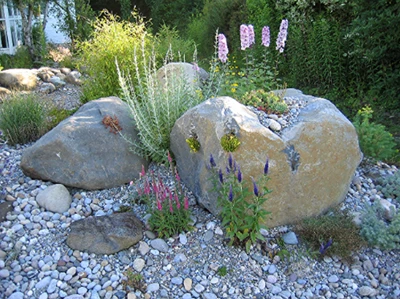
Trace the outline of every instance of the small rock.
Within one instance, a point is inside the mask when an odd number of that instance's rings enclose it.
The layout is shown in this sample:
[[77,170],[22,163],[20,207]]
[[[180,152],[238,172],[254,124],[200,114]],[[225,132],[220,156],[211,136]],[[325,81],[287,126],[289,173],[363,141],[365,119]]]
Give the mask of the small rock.
[[179,236],[179,240],[182,245],[186,245],[187,243],[187,238],[185,234],[181,233]]
[[329,282],[331,283],[335,283],[339,281],[339,279],[337,275],[331,275],[328,279]]
[[195,287],[195,291],[198,293],[200,293],[204,291],[205,289],[205,287],[201,284],[197,284]]
[[258,288],[261,290],[264,290],[266,285],[266,283],[264,279],[261,279],[258,284]]
[[72,200],[72,198],[69,192],[65,186],[61,184],[56,184],[48,187],[42,191],[40,191],[36,198],[36,200],[40,206],[52,212],[58,213],[62,213],[67,212],[70,207]]
[[144,260],[140,258],[136,258],[133,263],[133,267],[137,272],[141,272],[143,269],[145,265],[145,260]]
[[203,296],[204,299],[217,299],[217,296],[213,293],[204,293]]
[[186,291],[190,291],[192,287],[192,279],[188,278],[187,277],[184,281],[184,287]]
[[140,241],[139,244],[139,249],[138,249],[141,255],[146,255],[150,250],[150,248],[146,242],[142,241]]
[[157,250],[161,252],[168,252],[169,248],[169,247],[166,242],[162,239],[158,239],[160,238],[156,239],[155,239],[150,242],[151,247],[152,247]]
[[276,283],[277,281],[277,277],[273,275],[268,275],[267,279],[267,283],[268,282],[272,284]]
[[376,290],[368,286],[364,286],[360,287],[358,291],[361,297],[362,296],[364,297],[369,296],[371,297],[376,295]]
[[221,235],[222,237],[223,233],[223,232],[221,228],[220,227],[216,227],[215,230],[215,234],[217,235]]
[[282,237],[283,240],[285,244],[292,245],[296,245],[298,244],[298,240],[296,234],[293,232],[289,232],[285,234]]
[[269,123],[269,128],[273,131],[280,131],[282,128],[281,124],[277,121],[273,119],[269,119],[268,121]]
[[10,273],[8,269],[4,269],[0,270],[0,277],[2,278],[6,278],[10,276]]
[[204,242],[208,243],[212,239],[214,234],[213,231],[209,230],[207,231],[205,232],[207,233],[205,233],[203,238]]
[[380,199],[380,203],[383,209],[383,215],[386,220],[391,221],[396,213],[396,206],[385,199]]
[[175,285],[181,285],[183,281],[183,280],[182,278],[178,276],[179,277],[174,277],[171,279],[171,283]]
[[159,285],[158,283],[152,283],[148,285],[147,288],[147,292],[154,292],[158,291],[160,286]]

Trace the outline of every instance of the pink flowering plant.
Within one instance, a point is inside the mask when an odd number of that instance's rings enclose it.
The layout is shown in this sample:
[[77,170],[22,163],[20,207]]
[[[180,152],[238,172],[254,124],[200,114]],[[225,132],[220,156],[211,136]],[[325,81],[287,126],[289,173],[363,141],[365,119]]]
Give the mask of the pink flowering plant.
[[207,99],[216,96],[220,95],[225,78],[226,70],[229,69],[229,65],[228,56],[229,52],[227,40],[224,34],[217,31],[215,38],[215,46],[214,56],[212,60],[211,58],[210,65],[209,78],[203,86],[202,91],[204,99]]
[[[277,40],[276,52],[270,49],[271,42],[270,27],[264,26],[261,30],[261,43],[257,43],[253,25],[242,24],[240,27],[240,40],[241,50],[243,57],[243,62],[240,68],[236,64],[231,64],[226,74],[226,79],[223,87],[225,94],[233,97],[239,100],[247,93],[256,90],[262,89],[267,91],[279,87],[278,70],[278,63],[279,57],[284,51],[287,36],[288,24],[288,20],[282,20]],[[254,54],[261,52],[261,59],[256,59]],[[276,59],[275,68],[271,67],[273,59],[276,55]]]
[[220,208],[220,215],[222,219],[222,226],[225,228],[227,237],[230,239],[229,245],[235,245],[244,246],[248,253],[252,245],[258,240],[265,240],[260,232],[260,228],[267,228],[260,223],[264,221],[270,212],[266,211],[263,207],[267,199],[267,195],[271,191],[265,186],[269,179],[267,175],[269,165],[268,158],[265,164],[263,174],[257,183],[252,177],[252,192],[244,185],[244,177],[239,165],[234,159],[231,153],[228,157],[228,163],[225,170],[218,168],[212,155],[210,155],[209,168],[213,174],[212,179],[214,186],[214,191],[218,193],[218,204]]
[[140,175],[141,184],[137,184],[137,190],[138,196],[146,201],[148,212],[151,215],[148,221],[148,223],[151,229],[158,233],[159,236],[168,238],[183,231],[189,231],[191,228],[189,223],[191,223],[188,197],[183,192],[180,178],[176,167],[174,167],[170,154],[168,153],[169,168],[174,177],[173,186],[165,183],[160,176],[155,174],[154,172],[146,173],[143,166]]

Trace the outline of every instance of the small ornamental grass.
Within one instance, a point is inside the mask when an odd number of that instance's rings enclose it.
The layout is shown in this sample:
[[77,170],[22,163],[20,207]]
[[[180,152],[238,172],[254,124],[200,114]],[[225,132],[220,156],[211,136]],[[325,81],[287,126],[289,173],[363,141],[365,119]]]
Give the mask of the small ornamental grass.
[[[217,169],[215,161],[212,155],[210,155],[210,170],[213,174],[212,179],[214,185],[214,189],[218,194],[218,204],[221,209],[220,215],[222,219],[222,226],[225,227],[226,233],[230,240],[229,245],[234,245],[245,246],[246,251],[249,252],[252,244],[259,240],[265,240],[260,232],[260,228],[266,228],[261,224],[269,213],[263,207],[267,199],[266,195],[270,192],[266,186],[269,179],[267,176],[268,170],[268,159],[264,167],[264,174],[257,184],[252,177],[253,185],[253,191],[251,192],[244,186],[243,175],[239,166],[236,162],[231,154],[229,154],[228,161],[228,165],[225,172],[220,169]],[[261,191],[258,186],[262,186]]]
[[168,158],[170,170],[174,177],[173,186],[169,186],[163,181],[161,177],[152,172],[146,173],[143,166],[140,176],[144,184],[141,188],[138,184],[137,190],[139,197],[144,197],[147,206],[148,212],[151,216],[148,221],[151,229],[158,233],[159,237],[164,237],[168,238],[183,231],[188,231],[192,228],[189,223],[191,222],[188,197],[184,193],[182,189],[181,182],[177,169],[173,166],[172,159],[168,153]]
[[332,213],[325,215],[305,219],[296,225],[295,230],[307,244],[311,247],[311,251],[320,257],[325,255],[330,256],[338,256],[346,260],[350,260],[351,254],[361,248],[365,243],[359,233],[359,229],[353,221],[352,217],[338,212]]
[[12,145],[19,144],[23,144],[34,141],[38,139],[47,132],[48,128],[47,115],[47,105],[33,94],[19,95],[15,94],[5,101],[0,108],[0,128],[8,141],[8,143]]

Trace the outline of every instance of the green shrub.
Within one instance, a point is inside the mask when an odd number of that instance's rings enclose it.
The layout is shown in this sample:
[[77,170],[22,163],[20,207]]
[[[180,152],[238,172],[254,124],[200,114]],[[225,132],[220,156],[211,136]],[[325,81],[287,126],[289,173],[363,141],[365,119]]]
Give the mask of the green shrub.
[[356,129],[358,135],[359,141],[360,146],[363,153],[367,156],[372,158],[376,160],[380,160],[384,161],[392,158],[398,152],[395,148],[396,144],[392,135],[386,130],[384,126],[370,121],[372,117],[373,110],[369,107],[364,107],[363,109],[359,110],[355,118],[353,123]]
[[30,55],[28,49],[24,46],[22,46],[17,48],[15,55],[11,55],[5,54],[0,55],[0,63],[3,67],[4,69],[19,68],[27,68],[29,69],[33,67],[33,63]]
[[172,28],[166,25],[162,25],[159,31],[156,35],[155,46],[155,50],[157,57],[157,64],[164,61],[166,53],[170,51],[173,53],[178,53],[178,55],[182,60],[187,61],[191,61],[196,51],[196,46],[194,41],[189,39],[185,39],[180,37],[179,33],[176,28]]
[[3,132],[6,138],[11,145],[29,143],[27,142],[35,141],[47,132],[48,127],[46,118],[47,114],[47,106],[38,98],[32,94],[25,95],[15,95],[5,101],[0,108],[0,128]]
[[377,203],[371,207],[369,206],[366,207],[362,216],[362,220],[361,229],[360,233],[371,246],[377,246],[380,248],[385,250],[400,249],[400,214],[398,213],[394,216],[393,220],[389,223],[386,222],[383,216],[383,209],[379,203]]
[[[118,60],[120,71],[125,74],[136,76],[134,50],[136,48],[140,48],[143,42],[145,51],[142,53],[146,58],[150,51],[148,51],[151,35],[147,33],[144,21],[135,11],[133,14],[134,22],[120,21],[118,17],[103,11],[103,16],[95,21],[93,36],[89,41],[82,42],[77,45],[80,55],[80,59],[77,66],[88,74],[88,79],[84,81],[82,88],[83,95],[81,101],[83,103],[102,97],[113,96],[121,96],[121,91],[118,82],[118,76],[115,62]],[[142,67],[140,64],[140,70],[138,74],[141,74]]]
[[[184,72],[177,74],[168,71],[164,68],[163,78],[165,83],[159,81],[156,76],[157,68],[155,54],[153,53],[149,63],[145,57],[146,48],[142,47],[142,60],[134,59],[134,66],[136,69],[136,78],[140,77],[140,69],[144,70],[145,76],[139,80],[132,77],[127,77],[120,68],[121,63],[118,61],[117,67],[118,71],[120,85],[123,93],[123,98],[127,101],[133,118],[138,131],[140,143],[132,143],[135,153],[148,158],[156,162],[164,162],[170,143],[170,134],[173,126],[178,118],[190,108],[196,105],[201,101],[201,97],[196,91],[192,84],[187,82]],[[134,56],[138,55],[135,49]]]
[[295,229],[299,236],[311,247],[312,251],[317,252],[321,255],[325,254],[331,256],[335,255],[347,259],[351,256],[352,252],[361,248],[364,244],[363,240],[360,236],[359,229],[353,221],[352,217],[335,211],[325,215],[305,219],[296,225]]
[[377,184],[376,188],[377,190],[382,192],[383,195],[387,198],[398,198],[396,199],[400,201],[400,171],[398,171],[394,174],[389,176],[381,177],[377,180]]

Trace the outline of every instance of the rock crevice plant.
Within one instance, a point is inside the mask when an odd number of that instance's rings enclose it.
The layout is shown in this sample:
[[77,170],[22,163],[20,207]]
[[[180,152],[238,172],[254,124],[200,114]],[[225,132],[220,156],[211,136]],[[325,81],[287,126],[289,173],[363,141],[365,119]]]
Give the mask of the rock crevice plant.
[[[214,191],[218,193],[218,204],[221,210],[220,215],[222,219],[222,226],[226,229],[226,234],[229,239],[229,245],[235,245],[244,246],[248,253],[252,245],[258,240],[265,240],[259,230],[266,227],[262,224],[269,213],[264,207],[267,197],[270,192],[266,185],[269,179],[267,175],[269,165],[268,158],[264,168],[264,173],[257,183],[253,177],[252,179],[253,191],[249,191],[244,185],[244,177],[239,165],[234,159],[232,155],[229,154],[227,167],[225,172],[218,168],[212,155],[210,155],[209,168],[212,173],[212,179],[214,187]],[[261,190],[258,186],[262,186]]]

